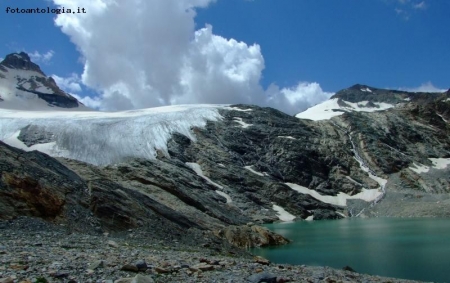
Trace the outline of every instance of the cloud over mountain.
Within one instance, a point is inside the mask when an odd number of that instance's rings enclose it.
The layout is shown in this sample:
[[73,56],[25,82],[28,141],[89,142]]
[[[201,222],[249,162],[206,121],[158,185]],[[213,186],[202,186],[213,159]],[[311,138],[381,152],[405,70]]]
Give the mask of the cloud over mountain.
[[272,106],[291,114],[296,113],[315,103],[322,101],[333,95],[323,91],[317,83],[300,83],[296,86],[282,89],[275,85],[265,89],[259,84],[265,67],[263,56],[259,44],[250,45],[214,34],[211,24],[196,30],[195,21],[196,9],[207,7],[214,0],[151,0],[145,1],[135,0],[123,1],[101,0],[90,1],[78,0],[52,0],[58,6],[80,6],[86,9],[86,14],[58,15],[55,22],[77,47],[84,61],[84,71],[81,77],[82,83],[98,92],[100,97],[81,99],[89,105],[89,101],[94,101],[96,106],[105,110],[119,110],[185,103],[247,103]]

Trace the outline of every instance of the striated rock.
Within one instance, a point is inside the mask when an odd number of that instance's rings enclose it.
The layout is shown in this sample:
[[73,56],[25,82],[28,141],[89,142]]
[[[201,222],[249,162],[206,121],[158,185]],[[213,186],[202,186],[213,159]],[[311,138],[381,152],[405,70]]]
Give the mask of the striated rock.
[[135,279],[133,278],[121,278],[116,280],[115,279],[114,283],[133,283],[131,282]]
[[126,271],[137,272],[140,270],[134,265],[130,264],[126,264],[122,266],[121,269],[122,271]]
[[356,272],[352,267],[348,266],[344,266],[342,269],[346,271],[355,272]]
[[160,266],[156,267],[155,268],[154,270],[158,273],[162,274],[166,274],[172,272],[168,269],[163,267],[158,267]]
[[277,276],[273,275],[274,274],[267,273],[263,272],[265,273],[260,273],[254,274],[248,277],[247,280],[248,281],[252,283],[260,283],[264,282],[269,283],[277,283]]
[[215,233],[218,237],[222,237],[226,239],[229,243],[234,245],[238,247],[255,247],[280,245],[288,243],[290,241],[283,237],[267,229],[256,225],[251,226],[229,226],[221,230],[215,231]]
[[135,264],[135,265],[138,269],[140,271],[144,271],[148,269],[148,266],[146,262],[144,261],[146,260],[138,260]]
[[94,262],[89,265],[87,269],[90,270],[95,270],[99,268],[103,268],[105,265],[105,264],[104,260],[98,260]]
[[113,282],[116,283],[153,283],[154,281],[151,277],[145,276],[139,274],[132,278],[122,278],[115,281]]
[[209,271],[214,270],[214,267],[215,266],[211,265],[205,263],[202,263],[195,265],[191,267],[190,268],[191,271],[199,271],[197,270],[204,271]]
[[269,265],[270,263],[270,261],[269,260],[264,258],[260,256],[255,256],[254,258],[254,262],[260,264],[265,265]]
[[70,275],[70,271],[68,270],[61,270],[57,271],[54,275],[53,273],[53,277],[58,278],[66,278]]
[[107,242],[108,246],[115,248],[118,248],[119,246],[115,241],[111,240],[110,240]]
[[136,280],[132,283],[136,282],[134,283],[153,283],[154,281],[151,277],[145,276],[139,274],[134,277],[134,280]]

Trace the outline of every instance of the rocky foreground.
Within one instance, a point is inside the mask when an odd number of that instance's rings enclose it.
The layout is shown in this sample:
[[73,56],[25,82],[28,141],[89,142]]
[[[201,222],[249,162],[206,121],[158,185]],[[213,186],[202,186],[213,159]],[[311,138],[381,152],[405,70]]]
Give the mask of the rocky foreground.
[[0,283],[31,282],[88,282],[119,283],[134,282],[138,283],[159,282],[317,282],[416,282],[407,280],[391,279],[377,276],[365,275],[346,270],[340,270],[324,267],[314,267],[274,264],[260,257],[254,257],[250,254],[241,250],[223,249],[208,245],[200,246],[174,241],[155,241],[140,230],[129,230],[125,233],[111,235],[107,233],[93,235],[67,232],[66,227],[56,226],[29,218],[20,218],[13,221],[0,221]]

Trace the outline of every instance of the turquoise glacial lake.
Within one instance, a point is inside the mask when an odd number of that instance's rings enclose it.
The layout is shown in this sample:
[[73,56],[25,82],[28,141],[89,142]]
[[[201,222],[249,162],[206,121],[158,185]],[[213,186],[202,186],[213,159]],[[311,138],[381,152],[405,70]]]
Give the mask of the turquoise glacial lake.
[[350,219],[319,221],[309,221],[269,224],[264,226],[284,236],[294,242],[284,246],[252,249],[253,253],[264,257],[276,263],[300,264],[322,266],[328,266],[340,269],[347,265],[360,273],[424,281],[445,282],[450,282],[450,219],[418,218],[387,218],[359,219]]

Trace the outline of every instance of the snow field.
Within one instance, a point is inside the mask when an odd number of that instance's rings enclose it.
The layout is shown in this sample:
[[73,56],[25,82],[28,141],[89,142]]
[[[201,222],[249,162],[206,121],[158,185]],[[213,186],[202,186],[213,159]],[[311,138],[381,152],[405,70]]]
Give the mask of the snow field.
[[408,167],[411,170],[418,174],[430,172],[428,171],[432,168],[440,170],[446,169],[447,167],[450,163],[450,158],[429,158],[429,160],[433,163],[432,167],[426,166],[422,164],[417,164],[414,162],[412,166]]
[[433,167],[436,169],[443,169],[447,168],[447,167],[450,163],[450,158],[429,158],[433,164]]
[[324,120],[328,120],[335,116],[339,116],[349,111],[366,112],[372,112],[385,110],[394,107],[394,105],[386,103],[373,103],[378,107],[371,107],[367,106],[368,101],[363,101],[356,103],[342,101],[349,106],[340,106],[338,103],[338,98],[333,98],[335,99],[330,99],[322,103],[309,108],[303,112],[299,113],[295,117],[302,119],[309,119],[315,121]]
[[420,164],[416,164],[414,161],[413,166],[410,166],[409,169],[417,173],[418,174],[422,173],[426,173],[428,172],[430,168],[427,166]]

